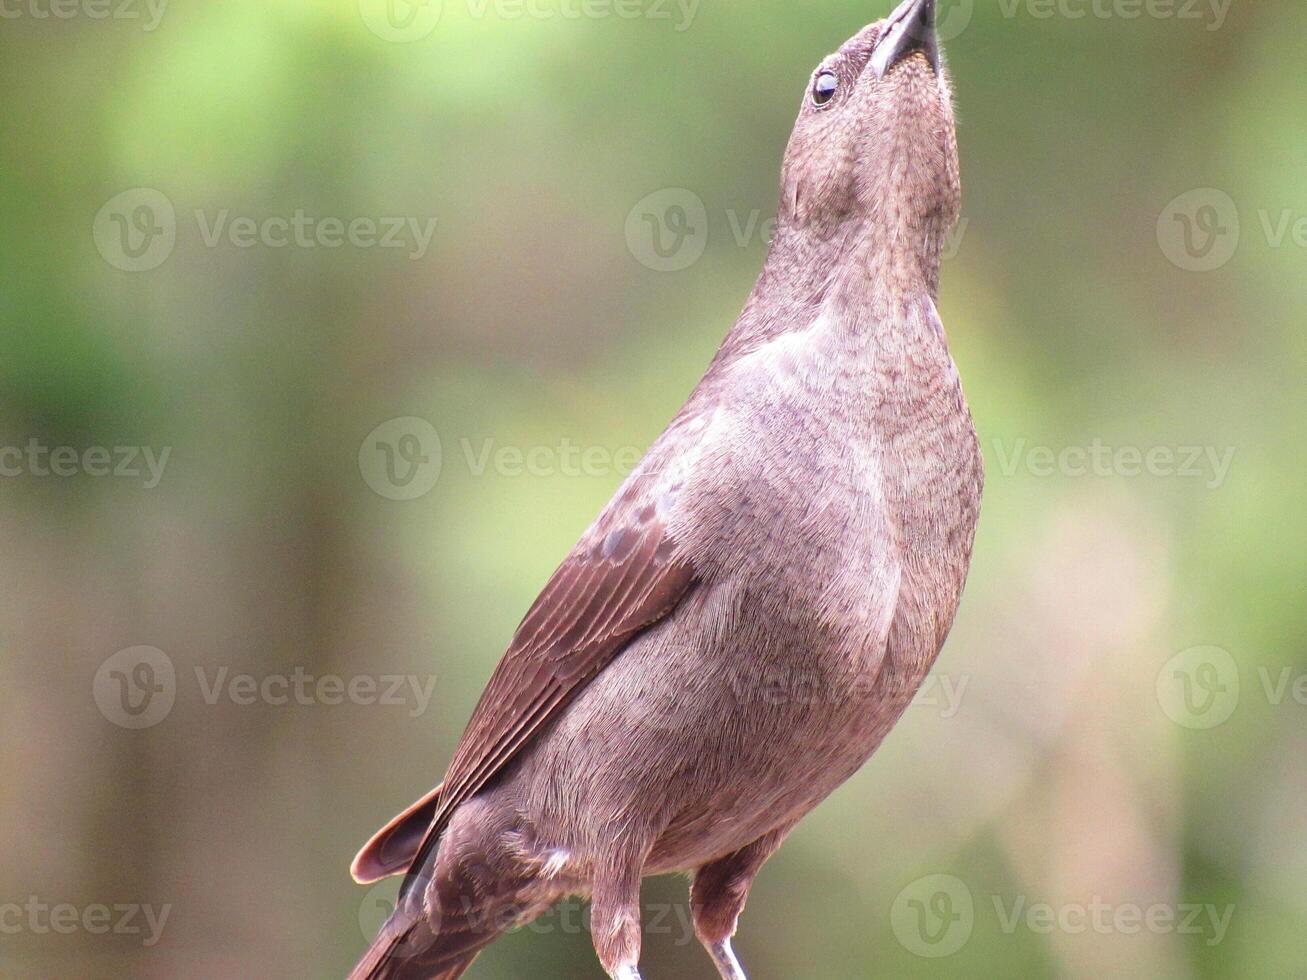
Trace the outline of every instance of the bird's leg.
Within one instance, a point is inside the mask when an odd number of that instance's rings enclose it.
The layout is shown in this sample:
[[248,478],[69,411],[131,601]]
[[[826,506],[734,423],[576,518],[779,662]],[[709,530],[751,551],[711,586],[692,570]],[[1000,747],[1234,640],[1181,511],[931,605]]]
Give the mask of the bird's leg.
[[765,862],[777,849],[790,829],[791,825],[772,832],[744,848],[701,868],[695,873],[691,889],[691,908],[696,934],[713,960],[722,980],[748,980],[730,942],[753,881]]
[[641,862],[636,861],[621,869],[594,881],[591,900],[591,923],[592,939],[603,968],[612,980],[640,980],[638,965],[641,949],[641,926],[640,901]]
[[725,980],[748,980],[742,966],[732,948],[730,938],[708,948],[708,951],[721,977]]

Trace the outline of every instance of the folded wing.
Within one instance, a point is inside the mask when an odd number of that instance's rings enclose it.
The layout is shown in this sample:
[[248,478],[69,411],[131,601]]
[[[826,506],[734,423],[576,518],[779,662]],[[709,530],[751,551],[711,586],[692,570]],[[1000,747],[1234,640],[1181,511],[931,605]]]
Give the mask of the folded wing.
[[458,806],[485,787],[546,723],[550,720],[638,634],[670,613],[696,581],[693,566],[679,551],[653,503],[633,486],[611,506],[551,578],[527,614],[491,678],[462,737],[431,812],[432,816],[400,892],[406,896]]

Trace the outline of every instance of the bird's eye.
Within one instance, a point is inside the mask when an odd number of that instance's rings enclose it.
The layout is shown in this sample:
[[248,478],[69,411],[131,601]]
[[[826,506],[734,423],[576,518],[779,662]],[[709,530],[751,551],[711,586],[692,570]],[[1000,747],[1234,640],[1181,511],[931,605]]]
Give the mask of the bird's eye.
[[838,87],[838,78],[833,72],[825,71],[819,74],[814,83],[812,93],[812,99],[815,105],[820,106],[827,104],[834,96]]

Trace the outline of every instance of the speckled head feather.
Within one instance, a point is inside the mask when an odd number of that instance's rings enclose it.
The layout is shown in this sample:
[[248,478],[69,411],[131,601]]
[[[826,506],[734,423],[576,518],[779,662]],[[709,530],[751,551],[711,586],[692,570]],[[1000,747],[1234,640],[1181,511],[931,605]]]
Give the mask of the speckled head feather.
[[[940,237],[956,220],[960,204],[960,184],[951,86],[942,58],[932,59],[925,51],[912,52],[883,77],[878,77],[871,59],[887,22],[880,22],[865,29],[816,67],[789,142],[783,167],[781,224],[829,235],[848,220],[880,230],[914,229]],[[818,101],[827,76],[834,76],[837,85],[827,101]]]

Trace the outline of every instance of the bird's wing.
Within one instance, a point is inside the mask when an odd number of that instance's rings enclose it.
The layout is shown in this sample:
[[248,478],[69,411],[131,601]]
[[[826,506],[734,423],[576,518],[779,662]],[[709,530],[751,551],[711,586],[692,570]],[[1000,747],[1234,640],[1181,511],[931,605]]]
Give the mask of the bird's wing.
[[668,615],[692,587],[696,577],[692,563],[680,553],[660,514],[655,498],[644,492],[640,480],[635,480],[618,496],[547,583],[522,622],[481,697],[450,764],[432,821],[405,878],[402,893],[406,895],[457,807],[483,788],[636,634]]

